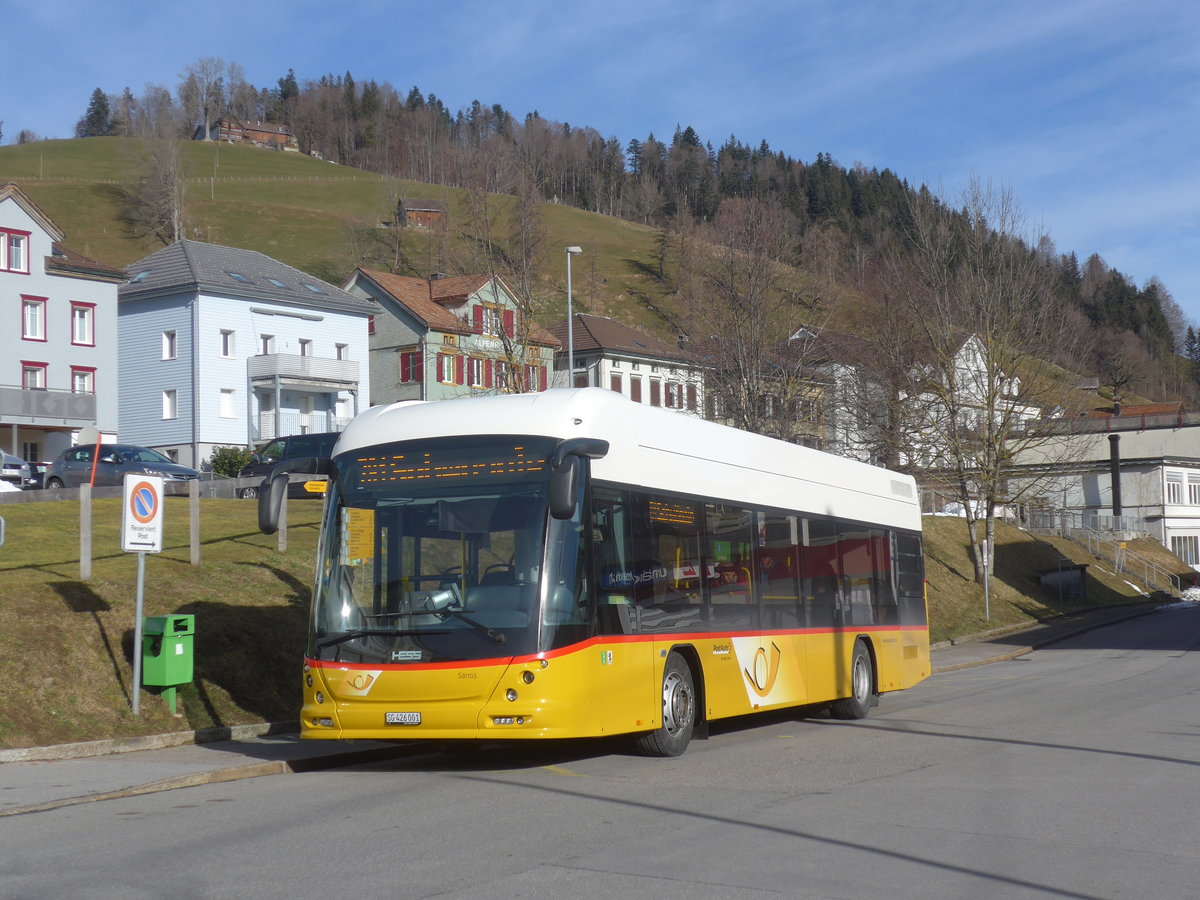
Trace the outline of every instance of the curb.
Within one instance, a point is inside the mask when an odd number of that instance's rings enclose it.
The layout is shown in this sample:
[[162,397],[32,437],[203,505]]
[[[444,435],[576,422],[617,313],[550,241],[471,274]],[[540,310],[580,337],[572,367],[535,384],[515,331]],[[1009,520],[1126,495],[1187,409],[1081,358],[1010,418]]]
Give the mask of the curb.
[[159,734],[39,747],[0,750],[0,763],[38,761],[49,761],[88,758],[124,752],[167,748],[189,744],[203,744],[221,741],[236,740],[280,734],[299,733],[299,722],[282,723],[257,723],[233,726],[223,726],[193,731],[172,732]]
[[419,746],[415,744],[411,746],[376,747],[359,750],[340,751],[321,756],[288,761],[270,761],[241,764],[213,770],[174,777],[111,791],[58,800],[0,811],[0,818],[52,810],[95,802],[134,797],[184,788],[237,781],[261,776],[295,774],[389,759],[405,754]]
[[[1163,608],[1163,603],[1148,603],[1133,608],[1125,607],[1109,607],[1114,610],[1125,609],[1122,613],[1089,622],[1083,620],[1075,624],[1060,623],[1061,631],[1048,635],[1042,639],[1023,646],[1010,648],[989,657],[942,666],[931,666],[931,674],[946,673],[1014,659],[1029,653],[1098,628],[1127,621],[1153,613]],[[979,637],[983,639],[1019,632],[1029,626],[1003,628]],[[971,642],[971,638],[966,640],[939,642],[938,648],[945,649]]]

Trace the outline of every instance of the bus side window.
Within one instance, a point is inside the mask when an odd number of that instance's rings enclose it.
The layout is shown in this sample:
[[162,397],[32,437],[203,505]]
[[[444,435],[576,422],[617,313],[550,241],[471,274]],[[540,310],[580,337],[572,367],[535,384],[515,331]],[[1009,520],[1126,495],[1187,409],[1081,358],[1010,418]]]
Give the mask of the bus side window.
[[799,553],[799,530],[797,517],[766,513],[760,520],[761,544],[758,551],[759,587],[763,627],[767,629],[788,629],[803,625],[799,586],[800,582]]
[[643,576],[637,598],[639,627],[643,634],[692,630],[705,623],[703,594],[700,588],[700,517],[696,503],[636,493],[632,496],[635,504],[633,536],[634,558],[641,561],[637,569]]
[[604,488],[595,488],[592,499],[592,524],[591,528],[593,568],[592,582],[595,586],[597,605],[597,630],[599,634],[636,634],[634,602],[634,587],[631,580],[631,521],[627,491]]
[[753,541],[752,514],[745,509],[710,503],[706,507],[707,530],[707,556],[710,569],[709,587],[711,619],[715,628],[755,628],[759,625],[754,595],[757,579],[751,554]]
[[829,628],[839,624],[840,577],[838,553],[838,528],[835,522],[817,519],[805,519],[803,529],[802,570],[804,577],[804,596],[809,627]]

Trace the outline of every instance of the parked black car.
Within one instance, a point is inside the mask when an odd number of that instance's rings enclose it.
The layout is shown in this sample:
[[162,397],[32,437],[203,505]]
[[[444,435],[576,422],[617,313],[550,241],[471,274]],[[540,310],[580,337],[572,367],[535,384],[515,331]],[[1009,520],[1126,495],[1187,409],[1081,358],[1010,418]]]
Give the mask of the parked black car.
[[[95,486],[120,486],[126,473],[138,473],[162,477],[165,482],[184,482],[199,479],[199,473],[194,469],[173,462],[161,453],[153,449],[125,444],[101,444],[99,457],[95,465]],[[87,444],[69,448],[53,461],[45,475],[45,487],[49,489],[74,488],[91,481],[96,444]]]
[[[326,432],[294,435],[279,438],[265,445],[254,454],[252,462],[243,467],[238,478],[264,477],[273,465],[283,460],[299,458],[330,458],[340,432]],[[325,484],[323,477],[315,476],[311,479],[291,481],[288,492],[289,498],[305,497],[318,498],[323,496]],[[258,485],[240,488],[238,496],[251,499],[258,497]]]

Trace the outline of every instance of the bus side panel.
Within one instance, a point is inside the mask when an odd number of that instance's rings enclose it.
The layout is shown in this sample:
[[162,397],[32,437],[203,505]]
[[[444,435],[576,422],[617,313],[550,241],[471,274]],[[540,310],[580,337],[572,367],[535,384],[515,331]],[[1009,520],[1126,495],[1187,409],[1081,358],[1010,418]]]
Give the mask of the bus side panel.
[[801,705],[808,702],[804,637],[793,633],[778,632],[760,635],[717,635],[691,642],[704,670],[704,693],[707,716],[710,720],[746,714],[760,710]]
[[[661,713],[660,683],[662,666],[651,640],[602,641],[565,653],[551,656],[546,670],[533,669],[536,681],[519,691],[523,698],[526,693],[537,697],[536,721],[541,724],[539,735],[547,737],[603,736],[652,730],[660,725]],[[499,703],[514,707],[522,704]]]
[[883,692],[899,690],[905,687],[902,642],[902,632],[897,630],[872,633],[869,638],[874,650],[876,670],[875,674],[877,692]]
[[923,628],[904,631],[902,639],[902,687],[911,687],[928,677],[931,673],[931,662],[928,630]]

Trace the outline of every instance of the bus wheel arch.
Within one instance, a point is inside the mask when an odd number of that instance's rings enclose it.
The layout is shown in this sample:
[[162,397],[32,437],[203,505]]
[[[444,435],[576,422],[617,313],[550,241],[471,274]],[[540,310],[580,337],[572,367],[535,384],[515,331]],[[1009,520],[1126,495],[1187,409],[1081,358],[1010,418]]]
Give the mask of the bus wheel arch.
[[685,648],[673,648],[667,655],[662,674],[661,685],[662,710],[660,727],[636,737],[637,748],[645,755],[663,757],[677,757],[685,751],[701,719],[700,702],[702,679],[699,668]]
[[837,718],[850,720],[866,718],[871,707],[876,705],[878,696],[877,679],[878,670],[873,645],[865,636],[859,636],[855,641],[850,664],[851,696],[835,701],[830,707],[831,713]]

